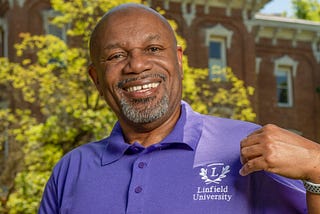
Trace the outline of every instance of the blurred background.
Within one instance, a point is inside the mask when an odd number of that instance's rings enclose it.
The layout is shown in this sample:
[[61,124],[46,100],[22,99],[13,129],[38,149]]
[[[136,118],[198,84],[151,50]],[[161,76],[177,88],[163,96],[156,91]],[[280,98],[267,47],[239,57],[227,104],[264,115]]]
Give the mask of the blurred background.
[[0,0],[0,213],[36,213],[44,186],[51,173],[52,168],[63,155],[79,145],[100,139],[108,135],[117,119],[100,97],[87,75],[87,67],[90,63],[88,52],[88,40],[95,24],[105,12],[117,5],[128,2],[143,3],[161,12],[170,22],[177,34],[179,43],[184,49],[184,85],[183,98],[197,111],[218,116],[250,121],[261,124],[273,123],[315,141],[320,143],[320,4],[319,0],[199,0],[148,0],[144,1],[110,0]]

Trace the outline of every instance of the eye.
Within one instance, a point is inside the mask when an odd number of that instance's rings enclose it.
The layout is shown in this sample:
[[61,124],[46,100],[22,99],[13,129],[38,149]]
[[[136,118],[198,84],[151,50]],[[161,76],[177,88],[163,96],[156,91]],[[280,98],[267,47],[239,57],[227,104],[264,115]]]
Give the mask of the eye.
[[146,51],[150,53],[156,53],[160,52],[163,48],[156,46],[151,46],[146,49]]
[[115,53],[111,55],[107,58],[107,61],[121,60],[123,58],[127,57],[127,53],[123,52],[117,52],[119,53]]

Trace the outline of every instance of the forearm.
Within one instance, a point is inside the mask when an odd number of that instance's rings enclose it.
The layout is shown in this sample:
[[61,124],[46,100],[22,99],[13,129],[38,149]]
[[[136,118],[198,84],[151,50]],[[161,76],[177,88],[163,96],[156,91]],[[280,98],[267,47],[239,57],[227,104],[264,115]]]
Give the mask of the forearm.
[[[320,193],[314,193],[307,191],[306,198],[307,199],[308,211],[309,214],[320,214]],[[315,190],[319,192],[320,184],[320,164],[315,165],[317,166],[312,167],[311,172],[312,172],[309,176],[307,180],[312,183],[317,185],[318,186],[314,189],[312,190]]]
[[311,214],[320,214],[320,194],[315,194],[308,192],[307,193],[306,199],[307,197],[308,213]]

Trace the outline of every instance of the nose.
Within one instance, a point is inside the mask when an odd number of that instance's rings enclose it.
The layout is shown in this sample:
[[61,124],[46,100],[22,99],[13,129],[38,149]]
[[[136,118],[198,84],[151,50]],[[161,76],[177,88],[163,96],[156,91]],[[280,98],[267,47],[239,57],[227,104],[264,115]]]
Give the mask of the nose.
[[152,65],[150,57],[148,57],[148,54],[143,51],[139,49],[134,49],[129,52],[129,57],[128,55],[127,63],[123,70],[127,74],[131,73],[135,73],[137,74],[151,69]]

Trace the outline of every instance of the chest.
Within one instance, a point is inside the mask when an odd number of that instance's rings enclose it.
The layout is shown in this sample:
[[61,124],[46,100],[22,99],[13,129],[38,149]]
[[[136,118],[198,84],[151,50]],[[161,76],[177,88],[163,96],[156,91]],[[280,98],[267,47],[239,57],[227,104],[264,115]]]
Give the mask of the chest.
[[237,159],[221,160],[211,159],[213,160],[200,165],[195,165],[195,155],[193,151],[185,150],[172,149],[156,151],[152,153],[133,156],[123,158],[114,163],[99,168],[87,167],[66,191],[62,205],[61,210],[68,210],[72,213],[155,213],[182,213],[186,214],[191,213],[222,213],[228,213],[237,209],[246,210],[250,210],[250,196],[249,179],[239,176],[240,163]]

